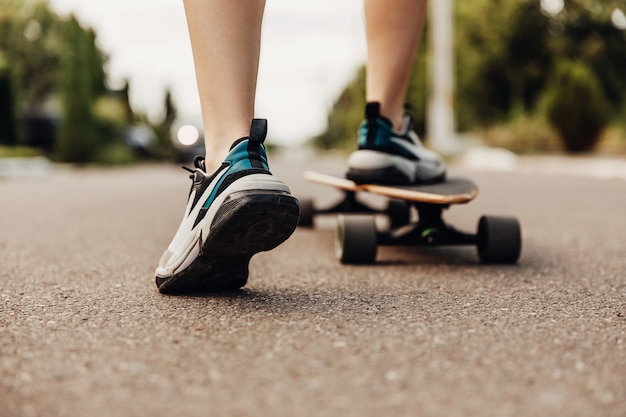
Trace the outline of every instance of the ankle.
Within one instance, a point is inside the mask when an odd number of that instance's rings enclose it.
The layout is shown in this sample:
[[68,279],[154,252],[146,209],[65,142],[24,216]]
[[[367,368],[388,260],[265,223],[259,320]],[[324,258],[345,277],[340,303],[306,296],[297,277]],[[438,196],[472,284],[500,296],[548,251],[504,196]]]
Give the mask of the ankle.
[[399,112],[385,112],[381,111],[381,116],[387,119],[391,123],[393,131],[399,132],[403,130],[404,126],[404,112],[403,110]]
[[228,147],[225,148],[221,147],[220,148],[214,147],[208,148],[210,147],[206,146],[205,160],[205,164],[206,172],[209,173],[216,171],[221,165],[227,156],[229,151]]

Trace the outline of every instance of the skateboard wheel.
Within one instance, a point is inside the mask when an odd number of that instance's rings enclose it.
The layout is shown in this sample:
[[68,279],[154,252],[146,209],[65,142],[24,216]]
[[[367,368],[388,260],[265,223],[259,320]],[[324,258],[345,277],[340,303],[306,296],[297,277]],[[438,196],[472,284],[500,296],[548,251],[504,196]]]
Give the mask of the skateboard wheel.
[[362,215],[346,215],[340,214],[337,218],[337,231],[335,243],[335,247],[336,257],[344,264],[366,264],[375,262],[377,247],[377,241],[375,221],[374,216]]
[[389,218],[390,223],[391,227],[396,227],[403,226],[409,223],[411,214],[410,209],[411,208],[410,204],[402,200],[392,199],[388,201],[388,204],[386,209],[386,213]]
[[298,225],[301,227],[309,227],[307,228],[313,227],[314,217],[315,212],[314,207],[313,200],[306,198],[308,199],[299,199],[300,211],[300,216]]
[[478,231],[478,254],[482,263],[515,264],[519,258],[521,251],[521,229],[517,218],[507,217],[484,216],[479,220]]

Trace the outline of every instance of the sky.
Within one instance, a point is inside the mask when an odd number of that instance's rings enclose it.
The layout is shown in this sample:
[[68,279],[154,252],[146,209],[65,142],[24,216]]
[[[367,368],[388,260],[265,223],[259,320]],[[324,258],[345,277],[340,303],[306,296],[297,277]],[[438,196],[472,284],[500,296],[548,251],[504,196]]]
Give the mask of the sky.
[[[343,87],[355,76],[357,68],[365,61],[366,50],[362,0],[319,0],[308,2],[288,0],[267,0],[263,25],[261,57],[257,92],[256,117],[267,118],[269,122],[269,138],[276,143],[296,145],[325,130],[327,112]],[[96,30],[100,47],[109,57],[107,69],[112,87],[118,86],[127,78],[131,84],[131,103],[135,109],[157,118],[163,108],[165,90],[171,90],[182,121],[200,121],[200,103],[197,90],[192,56],[182,0],[50,0],[51,7],[61,15],[74,14],[86,26]]]

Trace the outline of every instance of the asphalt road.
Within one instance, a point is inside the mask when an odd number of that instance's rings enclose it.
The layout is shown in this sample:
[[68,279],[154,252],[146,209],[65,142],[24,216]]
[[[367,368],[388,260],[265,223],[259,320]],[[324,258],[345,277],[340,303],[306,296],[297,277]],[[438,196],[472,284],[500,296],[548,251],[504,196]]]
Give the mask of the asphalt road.
[[[177,167],[150,166],[119,169],[55,170],[49,177],[0,181],[0,416],[9,416],[461,416],[626,416],[626,180],[526,172],[482,172],[453,167],[454,174],[470,175],[480,186],[480,196],[469,205],[453,207],[445,217],[459,228],[473,230],[481,214],[514,215],[521,220],[524,238],[523,253],[518,266],[480,266],[474,248],[433,250],[382,248],[375,266],[342,266],[333,258],[334,218],[319,219],[314,230],[299,229],[289,241],[274,251],[253,257],[249,285],[241,292],[209,296],[163,296],[156,291],[152,271],[180,221],[189,185],[185,172]],[[287,179],[298,196],[316,196],[322,206],[337,197],[333,190],[302,182],[299,171],[307,167],[339,174],[339,159],[314,159],[304,156],[294,159],[274,158],[274,172]]]

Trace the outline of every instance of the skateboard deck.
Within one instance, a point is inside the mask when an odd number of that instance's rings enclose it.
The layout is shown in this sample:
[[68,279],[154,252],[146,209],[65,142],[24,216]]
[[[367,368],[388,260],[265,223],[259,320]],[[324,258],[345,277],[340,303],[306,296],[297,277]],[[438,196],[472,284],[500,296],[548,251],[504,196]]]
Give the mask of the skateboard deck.
[[463,204],[472,201],[478,194],[478,187],[470,180],[463,178],[450,178],[440,183],[418,185],[400,186],[369,184],[359,184],[347,179],[311,171],[307,171],[304,175],[306,179],[313,182],[338,188],[345,191],[354,192],[362,191],[390,198],[410,201],[414,202],[440,205]]

